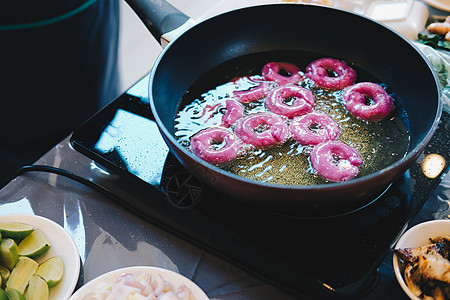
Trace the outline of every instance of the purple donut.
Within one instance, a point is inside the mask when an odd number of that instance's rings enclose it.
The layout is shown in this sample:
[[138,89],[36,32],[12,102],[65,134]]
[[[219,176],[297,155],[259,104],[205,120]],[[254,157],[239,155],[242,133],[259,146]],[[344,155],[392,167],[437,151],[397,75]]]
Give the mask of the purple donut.
[[270,89],[274,86],[273,82],[264,81],[260,80],[255,80],[249,79],[254,82],[259,83],[258,85],[254,86],[247,90],[243,90],[233,91],[233,96],[241,103],[249,103],[258,100],[263,99],[269,93]]
[[216,164],[227,162],[237,157],[240,153],[241,147],[241,143],[234,133],[222,127],[211,127],[200,131],[190,138],[190,150],[198,157],[209,163]]
[[329,116],[322,112],[313,112],[305,115],[294,118],[291,122],[290,127],[290,131],[294,139],[302,145],[316,145],[323,142],[336,139],[340,133],[340,129],[338,124]]
[[377,84],[369,82],[361,82],[346,88],[344,91],[342,96],[347,110],[356,117],[362,120],[370,122],[382,120],[390,115],[395,107],[393,100],[384,89],[383,87]]
[[238,102],[234,100],[228,99],[230,100],[226,100],[226,111],[224,115],[222,117],[222,126],[227,127],[229,127],[236,123],[236,121],[242,117],[244,113],[244,107]]
[[335,59],[329,58],[324,58],[313,61],[309,64],[306,69],[306,77],[311,78],[317,86],[325,88],[332,90],[339,90],[351,85],[355,82],[356,76],[356,72],[352,68],[348,66],[343,62]]
[[[264,79],[269,81],[273,81],[281,85],[290,84],[288,83],[295,84],[303,80],[303,74],[296,65],[290,63],[284,62],[270,62],[265,65],[262,70],[262,75]],[[280,73],[280,71],[284,71],[286,74],[286,76]]]
[[236,135],[245,143],[250,144],[256,147],[267,147],[281,144],[288,138],[288,126],[280,116],[270,113],[257,113],[248,115],[241,119],[236,123],[235,130]]
[[311,166],[316,170],[319,175],[330,181],[337,182],[347,181],[355,177],[359,173],[359,168],[364,162],[356,150],[342,142],[336,140],[323,142],[315,146],[310,155]]
[[266,107],[272,112],[276,114],[285,116],[291,119],[297,116],[303,115],[307,113],[312,112],[315,101],[314,96],[311,91],[299,86],[295,85],[286,85],[275,88],[267,95],[265,102]]

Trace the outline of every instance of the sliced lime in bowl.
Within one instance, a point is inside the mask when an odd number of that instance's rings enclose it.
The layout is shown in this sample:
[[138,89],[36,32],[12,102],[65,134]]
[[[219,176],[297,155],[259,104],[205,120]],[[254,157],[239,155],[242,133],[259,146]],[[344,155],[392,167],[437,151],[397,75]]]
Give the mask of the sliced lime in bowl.
[[37,270],[35,274],[43,278],[47,283],[50,288],[58,284],[62,279],[64,272],[64,264],[61,256],[54,256],[45,261],[39,265]]
[[49,250],[51,246],[47,236],[40,229],[35,230],[21,241],[18,246],[19,254],[22,256],[32,257],[36,257],[41,255],[45,253]]
[[10,270],[9,270],[5,267],[0,265],[0,276],[2,280],[2,282],[1,287],[4,288],[8,279],[9,279],[10,275]]
[[6,294],[8,300],[26,300],[26,299],[23,294],[19,291],[13,288],[8,288],[8,286],[5,290],[5,294]]
[[25,292],[24,295],[27,300],[48,300],[49,294],[49,288],[45,280],[39,276],[35,274],[31,277]]
[[7,239],[3,239],[0,243],[0,265],[4,266],[6,268],[11,271],[15,266],[17,263],[19,259],[19,252],[18,247],[14,240],[10,238],[5,238]]
[[23,239],[34,231],[34,227],[31,225],[19,222],[3,222],[1,223],[0,224],[0,230],[2,238],[4,238]]

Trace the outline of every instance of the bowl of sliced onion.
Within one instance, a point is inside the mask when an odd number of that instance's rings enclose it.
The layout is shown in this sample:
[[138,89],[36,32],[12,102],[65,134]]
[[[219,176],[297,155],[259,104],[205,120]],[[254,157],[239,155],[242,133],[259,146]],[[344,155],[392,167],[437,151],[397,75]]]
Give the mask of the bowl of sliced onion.
[[207,295],[192,281],[180,274],[172,271],[161,268],[145,266],[138,266],[134,267],[128,267],[114,270],[99,276],[88,282],[75,292],[69,300],[115,299],[120,300],[143,299],[185,299],[208,300]]
[[449,299],[450,295],[450,220],[434,220],[421,223],[410,228],[399,239],[394,249],[393,262],[394,271],[397,279],[400,285],[409,298],[414,300],[427,299]]

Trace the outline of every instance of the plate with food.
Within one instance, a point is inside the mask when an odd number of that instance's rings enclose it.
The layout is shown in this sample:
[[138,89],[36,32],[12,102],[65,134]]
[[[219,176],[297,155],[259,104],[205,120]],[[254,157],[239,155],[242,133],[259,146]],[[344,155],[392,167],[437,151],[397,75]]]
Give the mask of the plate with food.
[[153,294],[157,300],[161,298],[168,299],[188,299],[205,300],[209,299],[202,289],[193,282],[181,274],[162,268],[147,266],[134,266],[114,270],[99,276],[88,282],[73,294],[70,300],[97,299],[95,296],[105,300],[107,296],[113,295],[115,299],[138,299],[137,297],[142,296],[146,297]]
[[405,232],[398,241],[395,247],[393,259],[393,264],[396,277],[400,285],[407,295],[413,300],[426,299],[449,299],[450,295],[450,220],[433,220],[416,225]]
[[57,223],[44,217],[28,214],[10,214],[8,215],[0,215],[0,227],[1,237],[0,248],[0,268],[2,276],[2,288],[9,293],[19,293],[26,296],[29,294],[46,296],[50,300],[68,299],[73,292],[78,281],[80,270],[80,259],[78,249],[73,239],[64,228]]
[[426,3],[436,8],[446,11],[450,12],[450,3],[446,0],[425,0]]

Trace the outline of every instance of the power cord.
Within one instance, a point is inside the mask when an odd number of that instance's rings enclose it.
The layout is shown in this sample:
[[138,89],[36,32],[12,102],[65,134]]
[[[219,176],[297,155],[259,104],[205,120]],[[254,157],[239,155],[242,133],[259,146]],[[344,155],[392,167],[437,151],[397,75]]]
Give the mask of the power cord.
[[93,189],[96,191],[101,193],[118,201],[123,203],[123,200],[117,196],[109,190],[97,184],[92,181],[66,170],[50,166],[42,165],[27,165],[20,168],[13,174],[12,179],[22,175],[28,172],[44,172],[57,174],[76,181]]
[[27,165],[20,168],[13,174],[12,179],[13,179],[28,172],[44,172],[57,174],[73,180],[85,185],[116,201],[120,205],[125,209],[129,211],[135,215],[140,217],[169,232],[185,240],[192,242],[192,243],[201,246],[197,240],[186,235],[182,235],[178,230],[171,226],[158,219],[151,216],[141,209],[134,207],[125,201],[121,198],[117,196],[109,190],[97,184],[92,181],[66,170],[54,167],[43,165]]

